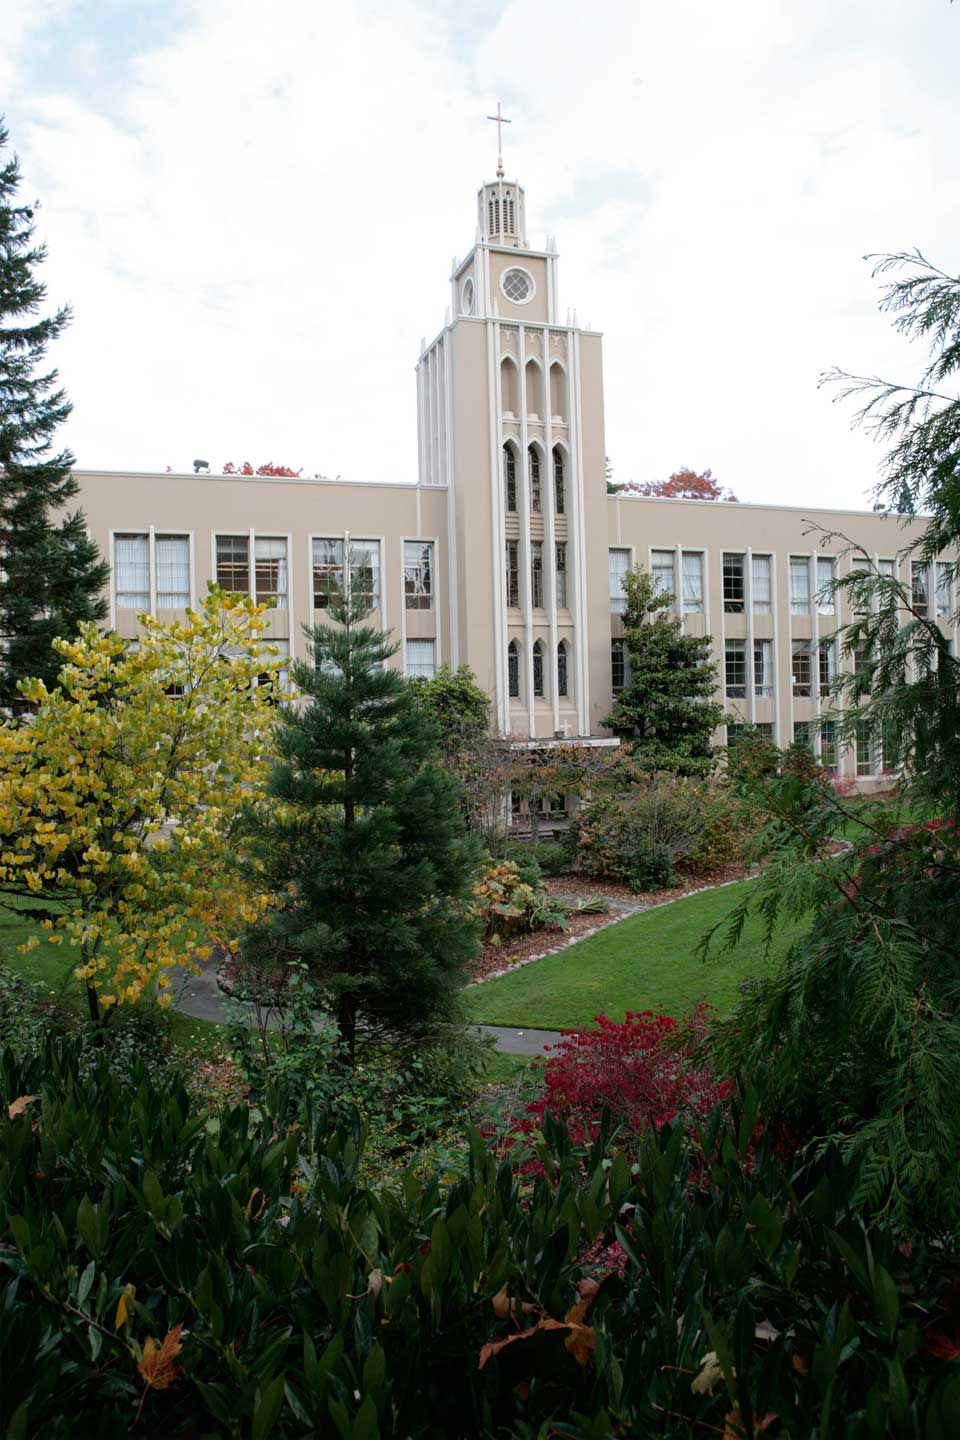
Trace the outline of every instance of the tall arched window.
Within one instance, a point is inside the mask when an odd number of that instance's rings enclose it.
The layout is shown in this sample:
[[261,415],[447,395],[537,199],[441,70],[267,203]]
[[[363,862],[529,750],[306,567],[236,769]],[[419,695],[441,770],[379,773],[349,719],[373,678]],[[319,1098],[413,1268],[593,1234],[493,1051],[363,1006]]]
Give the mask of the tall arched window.
[[519,649],[516,641],[511,641],[508,647],[508,690],[510,698],[519,698],[520,692]]
[[515,417],[519,412],[519,393],[517,364],[508,356],[501,361],[501,401],[503,414]]
[[540,457],[536,447],[531,445],[528,449],[528,470],[530,490],[530,508],[533,513],[541,513],[542,509],[541,477],[540,468]]
[[550,383],[551,413],[554,419],[565,423],[567,417],[567,394],[566,375],[562,366],[555,361],[550,368]]
[[569,692],[569,668],[568,663],[569,655],[567,643],[562,641],[558,644],[557,657],[557,691],[559,696],[566,697]]
[[538,420],[543,413],[543,381],[542,372],[538,363],[531,359],[526,363],[526,405],[528,418]]
[[534,695],[540,697],[544,696],[544,648],[541,640],[536,640],[533,647],[533,685]]
[[517,509],[516,460],[512,447],[508,444],[503,445],[503,460],[505,507],[507,513],[515,513]]
[[495,194],[488,199],[488,226],[489,234],[493,235],[499,233],[500,229],[500,204],[499,199]]
[[555,514],[560,515],[565,514],[564,464],[562,451],[558,447],[554,447],[553,452],[554,487],[555,493]]

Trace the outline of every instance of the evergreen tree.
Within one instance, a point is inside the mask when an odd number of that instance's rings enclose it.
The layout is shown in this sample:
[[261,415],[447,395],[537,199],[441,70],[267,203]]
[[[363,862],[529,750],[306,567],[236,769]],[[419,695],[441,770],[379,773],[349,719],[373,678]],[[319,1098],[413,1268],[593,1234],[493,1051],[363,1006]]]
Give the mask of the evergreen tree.
[[245,954],[257,964],[303,962],[321,999],[331,1010],[352,1057],[359,1032],[409,1037],[425,1034],[437,1021],[456,1018],[465,965],[478,946],[477,929],[469,911],[480,853],[462,826],[457,778],[440,762],[439,731],[410,682],[385,664],[396,649],[384,632],[361,622],[369,611],[364,595],[332,593],[329,614],[334,623],[308,630],[315,666],[295,662],[291,677],[307,703],[282,707],[278,721],[277,754],[264,803],[250,811],[249,827],[254,863],[279,906],[246,937]]
[[710,740],[713,732],[723,721],[723,707],[713,700],[718,676],[711,656],[711,638],[684,634],[682,622],[671,610],[674,597],[658,589],[651,576],[638,565],[623,578],[628,605],[622,621],[630,669],[630,681],[617,698],[612,713],[602,722],[628,743],[632,756],[647,769],[670,771],[683,775],[707,775],[715,762]]
[[[57,371],[36,374],[49,346],[70,322],[70,311],[66,307],[30,323],[45,300],[45,289],[33,273],[46,256],[45,247],[33,244],[33,208],[14,204],[21,177],[15,155],[0,163],[0,706],[17,711],[25,708],[16,686],[21,679],[38,676],[52,689],[63,660],[51,648],[53,638],[74,635],[79,621],[102,620],[108,611],[102,594],[109,572],[88,536],[82,513],[63,514],[64,507],[80,488],[71,472],[74,457],[66,451],[50,454],[54,433],[72,409],[57,381]],[[0,153],[7,144],[7,132],[0,124]]]

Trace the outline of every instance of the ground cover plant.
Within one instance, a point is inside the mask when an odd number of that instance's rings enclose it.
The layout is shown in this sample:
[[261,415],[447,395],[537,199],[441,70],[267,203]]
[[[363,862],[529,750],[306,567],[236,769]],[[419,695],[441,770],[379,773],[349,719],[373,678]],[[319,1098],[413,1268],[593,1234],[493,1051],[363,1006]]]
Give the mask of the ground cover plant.
[[[683,1015],[705,996],[721,1011],[742,998],[740,987],[769,972],[791,935],[788,927],[769,954],[765,950],[763,925],[757,920],[746,926],[737,950],[705,961],[695,951],[705,932],[726,915],[755,882],[747,881],[695,894],[618,921],[562,951],[467,991],[469,1017],[482,1023],[560,1029],[590,1027],[601,1010],[614,1020],[622,1020],[627,1011],[663,1007],[669,1014]],[[797,930],[802,921],[791,922]]]
[[698,1138],[668,1121],[636,1138],[625,1156],[608,1131],[594,1147],[576,1146],[561,1125],[544,1116],[539,1177],[524,1179],[473,1131],[460,1175],[447,1187],[409,1177],[395,1188],[371,1188],[358,1178],[365,1137],[355,1117],[335,1125],[272,1087],[259,1106],[208,1111],[190,1099],[176,1075],[119,1077],[105,1060],[84,1068],[69,1042],[0,1068],[0,1358],[4,1363],[0,1421],[7,1436],[311,1436],[515,1436],[726,1433],[731,1437],[951,1436],[960,1422],[955,1257],[887,1224],[868,1227],[851,1201],[855,1178],[833,1150],[802,1173],[786,1170],[757,1126],[755,1099],[712,1113]]

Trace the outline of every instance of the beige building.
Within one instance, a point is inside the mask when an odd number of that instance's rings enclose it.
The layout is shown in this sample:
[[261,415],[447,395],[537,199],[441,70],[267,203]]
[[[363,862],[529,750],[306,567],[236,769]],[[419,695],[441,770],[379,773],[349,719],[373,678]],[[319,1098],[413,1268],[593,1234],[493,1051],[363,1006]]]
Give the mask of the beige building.
[[[802,733],[841,772],[865,778],[879,773],[883,758],[864,740],[855,753],[837,754],[830,726],[820,727],[822,697],[841,660],[828,638],[844,619],[822,592],[850,544],[891,572],[908,534],[897,521],[870,513],[617,496],[606,494],[601,334],[578,327],[575,312],[560,313],[556,245],[528,246],[523,188],[501,178],[479,189],[475,244],[451,269],[449,309],[441,332],[422,348],[417,367],[419,482],[415,485],[213,475],[76,472],[92,534],[111,563],[110,622],[122,635],[134,636],[141,611],[172,618],[196,601],[210,580],[273,602],[270,637],[291,655],[306,655],[302,626],[323,620],[326,580],[342,570],[346,542],[379,621],[400,643],[396,662],[409,674],[431,675],[440,664],[468,662],[491,697],[497,730],[524,739],[596,738],[628,673],[622,640],[622,574],[634,563],[646,564],[669,592],[688,630],[712,635],[724,699],[734,724],[756,724],[783,746]],[[899,576],[943,623],[956,612],[946,564]]]

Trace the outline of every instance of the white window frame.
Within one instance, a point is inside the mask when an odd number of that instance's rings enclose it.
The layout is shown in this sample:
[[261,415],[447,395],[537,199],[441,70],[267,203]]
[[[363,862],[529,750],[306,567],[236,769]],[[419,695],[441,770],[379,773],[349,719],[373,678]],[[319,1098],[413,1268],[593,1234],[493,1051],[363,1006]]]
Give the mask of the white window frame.
[[[409,678],[418,677],[430,679],[435,678],[438,668],[436,639],[432,637],[407,637],[404,643],[404,673]],[[431,665],[430,674],[426,673],[421,664],[413,669],[411,665],[411,647],[424,647],[429,645],[431,656]]]
[[[622,579],[634,566],[634,546],[608,546],[608,584],[611,614],[624,614],[627,606],[627,598],[622,586]],[[626,555],[627,561],[625,570],[618,575],[621,585],[619,595],[613,595],[613,576],[610,564],[610,557],[615,554]]]
[[148,541],[150,587],[149,592],[150,603],[147,612],[156,617],[157,608],[156,566],[155,543],[157,534],[178,538],[186,538],[188,543],[189,581],[189,604],[192,609],[197,603],[197,578],[195,544],[195,531],[174,526],[150,526],[140,528],[128,526],[111,527],[108,531],[109,555],[109,587],[110,627],[116,629],[118,609],[115,564],[115,541],[117,536],[134,535],[147,535]]
[[[516,305],[526,305],[532,302],[537,292],[536,280],[532,272],[525,267],[511,262],[502,271],[499,278],[499,286],[501,293],[509,304]],[[510,296],[505,289],[505,280],[508,274],[515,271],[521,273],[528,279],[530,286],[529,292],[524,299],[518,300]]]

